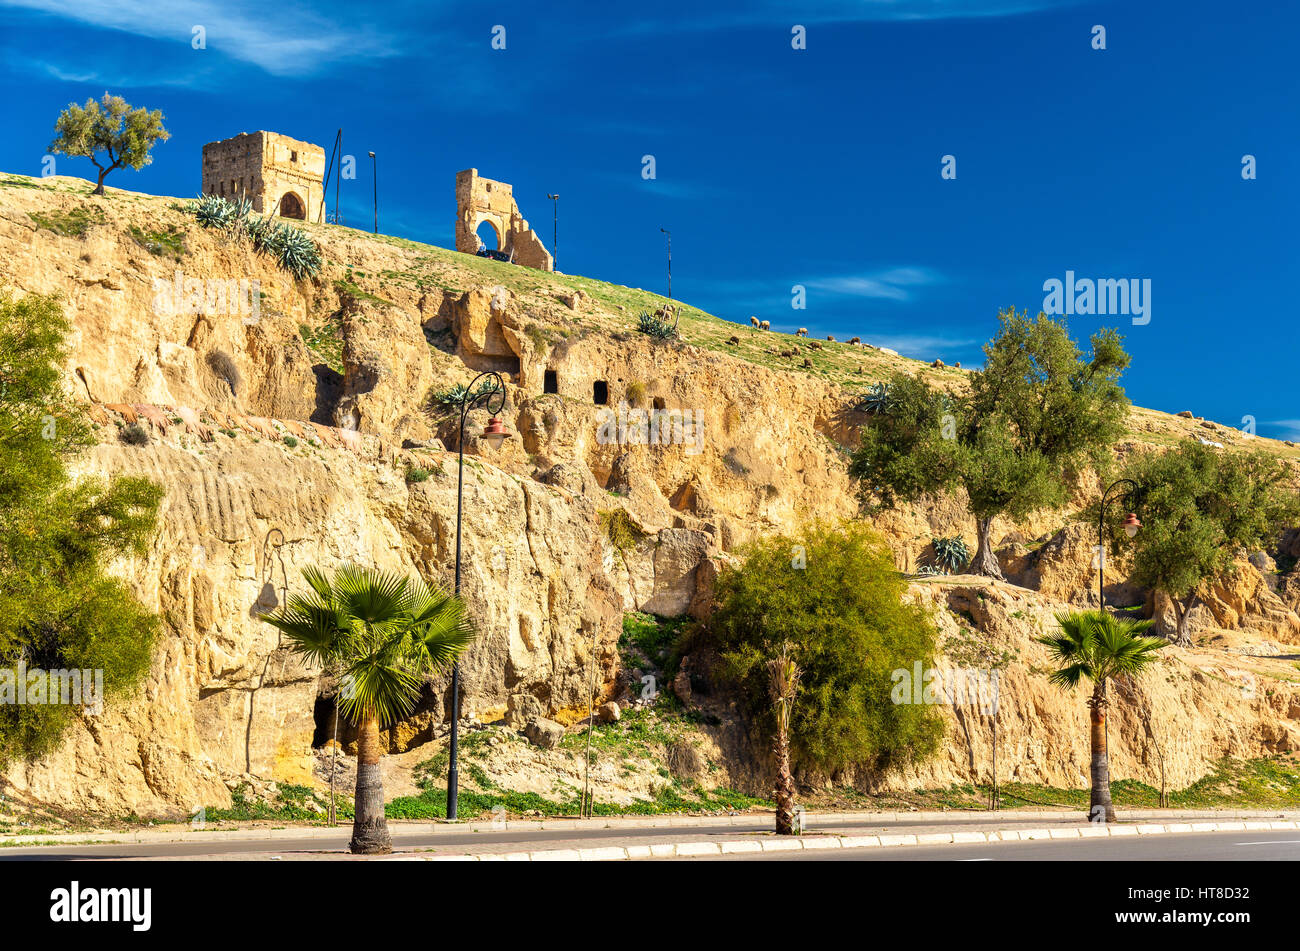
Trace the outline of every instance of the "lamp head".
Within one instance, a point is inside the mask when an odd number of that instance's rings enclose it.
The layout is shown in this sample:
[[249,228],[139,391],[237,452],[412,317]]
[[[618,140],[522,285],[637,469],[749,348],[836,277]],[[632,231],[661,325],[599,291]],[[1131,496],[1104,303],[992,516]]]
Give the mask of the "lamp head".
[[1134,538],[1142,525],[1135,513],[1129,512],[1123,523],[1124,531],[1129,538]]
[[513,435],[506,430],[502,421],[498,416],[492,416],[483,432],[483,436],[494,451],[499,450],[506,439]]

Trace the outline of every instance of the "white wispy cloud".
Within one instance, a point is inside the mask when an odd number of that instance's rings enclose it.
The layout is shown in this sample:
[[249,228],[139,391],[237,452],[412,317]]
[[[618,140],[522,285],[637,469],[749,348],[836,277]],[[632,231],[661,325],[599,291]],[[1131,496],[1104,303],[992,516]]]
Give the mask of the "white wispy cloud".
[[840,297],[857,297],[906,301],[912,299],[915,288],[942,283],[942,277],[936,272],[924,267],[899,267],[865,274],[822,277],[801,282],[811,291],[818,291]]
[[1055,9],[1066,9],[1078,6],[1085,0],[824,0],[802,3],[797,14],[785,3],[778,0],[749,1],[732,9],[692,10],[690,16],[647,17],[632,21],[615,32],[627,35],[665,32],[700,31],[790,24],[796,22],[804,25],[819,24],[994,18],[1025,15]]
[[350,5],[343,16],[333,19],[299,2],[255,3],[244,0],[221,2],[214,0],[77,0],[0,0],[0,7],[31,11],[105,30],[111,30],[178,44],[178,48],[191,46],[195,27],[203,27],[207,52],[217,52],[257,66],[271,74],[282,76],[308,75],[334,64],[385,58],[400,53],[400,32],[363,19],[366,6]]
[[1300,439],[1300,419],[1280,419],[1278,420],[1269,420],[1263,421],[1257,424],[1260,428],[1273,428],[1281,432],[1280,438],[1296,440]]

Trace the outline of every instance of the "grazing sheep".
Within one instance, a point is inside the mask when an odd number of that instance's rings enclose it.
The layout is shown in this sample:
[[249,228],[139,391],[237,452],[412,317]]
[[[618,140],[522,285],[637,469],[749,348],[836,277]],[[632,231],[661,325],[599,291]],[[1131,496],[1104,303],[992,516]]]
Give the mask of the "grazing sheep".
[[760,328],[765,331],[770,329],[770,321],[766,320],[760,321]]
[[731,345],[737,345],[740,341],[738,337],[733,335],[728,339],[727,343]]
[[860,345],[861,341],[860,337],[855,336],[849,339],[848,343],[854,345]]
[[809,359],[805,358],[802,364],[804,368],[812,368],[814,363]]
[[959,360],[958,362],[955,362],[954,367],[955,369],[959,369],[963,368]]
[[810,349],[818,350],[822,349],[822,344],[817,341],[811,341],[809,344]]
[[808,332],[807,328],[802,327],[797,329],[796,336],[801,337],[806,337]]
[[754,329],[758,329],[760,326],[760,322],[756,316],[751,315],[749,319],[751,324]]
[[830,342],[835,342],[836,337],[835,339],[834,335],[828,334],[826,339]]

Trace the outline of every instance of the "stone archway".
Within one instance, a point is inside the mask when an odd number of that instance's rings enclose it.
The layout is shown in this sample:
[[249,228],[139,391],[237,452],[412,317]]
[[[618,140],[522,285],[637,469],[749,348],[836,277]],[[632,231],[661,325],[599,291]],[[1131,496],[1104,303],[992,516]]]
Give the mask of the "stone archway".
[[305,220],[306,216],[305,206],[297,194],[293,192],[285,192],[280,201],[279,216],[300,220]]
[[[474,224],[473,231],[477,240],[483,242],[485,247],[489,250],[505,251],[505,228],[502,222],[493,216],[484,214],[479,214]],[[483,228],[484,223],[488,225],[495,236],[495,246],[485,238]]]

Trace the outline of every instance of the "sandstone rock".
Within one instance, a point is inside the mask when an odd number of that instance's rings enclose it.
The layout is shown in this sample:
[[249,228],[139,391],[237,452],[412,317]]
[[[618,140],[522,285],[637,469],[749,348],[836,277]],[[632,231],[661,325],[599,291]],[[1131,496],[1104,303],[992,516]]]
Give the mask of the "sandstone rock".
[[548,749],[558,746],[565,734],[565,727],[556,721],[541,717],[535,717],[528,722],[525,728],[525,734],[532,744]]
[[598,708],[597,715],[601,722],[610,723],[619,721],[621,717],[621,712],[618,702],[610,701],[603,704]]

